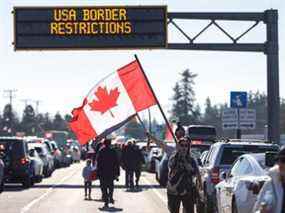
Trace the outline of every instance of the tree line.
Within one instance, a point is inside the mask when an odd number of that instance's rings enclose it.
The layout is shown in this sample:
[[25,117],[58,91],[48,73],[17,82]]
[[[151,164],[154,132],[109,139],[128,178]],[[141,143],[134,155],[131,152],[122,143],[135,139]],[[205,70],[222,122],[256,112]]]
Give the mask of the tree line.
[[[194,89],[196,74],[191,72],[188,68],[181,73],[181,78],[175,85],[173,89],[174,94],[172,100],[171,119],[179,121],[186,126],[193,124],[199,124],[212,125],[216,127],[219,136],[231,137],[235,136],[235,130],[222,130],[222,113],[224,109],[229,107],[227,103],[216,104],[212,104],[211,98],[209,97],[205,100],[204,113],[201,112],[201,107],[196,102]],[[256,91],[250,91],[248,94],[248,109],[256,109],[256,128],[253,130],[243,130],[243,134],[264,134],[267,121],[267,96],[264,92]],[[285,134],[285,99],[280,99],[280,118],[281,134]]]
[[[196,74],[187,69],[180,73],[180,79],[175,84],[173,88],[173,95],[170,101],[172,102],[172,107],[170,111],[170,122],[181,122],[185,126],[198,124],[207,125],[212,125],[216,127],[218,136],[229,138],[236,138],[236,130],[223,130],[222,125],[222,113],[224,109],[229,107],[228,103],[213,104],[213,98],[207,97],[204,104],[204,109],[202,113],[201,107],[196,101],[194,89]],[[256,109],[256,128],[253,130],[242,130],[242,134],[265,134],[267,122],[267,97],[264,92],[256,91],[250,91],[248,94],[248,109]],[[142,125],[138,123],[136,119],[132,119],[125,127],[125,134],[129,137],[138,138],[142,139],[146,137]],[[285,99],[280,99],[280,120],[281,134],[285,134]],[[160,125],[154,119],[151,124],[155,131],[158,131],[160,137],[163,138],[166,129],[165,124]],[[148,128],[149,122],[147,121],[143,121],[145,126]]]
[[33,136],[35,135],[40,137],[44,136],[45,132],[51,130],[55,130],[70,131],[68,126],[68,122],[71,118],[71,116],[67,114],[63,116],[59,113],[56,113],[53,117],[48,113],[36,113],[32,105],[27,105],[24,109],[21,120],[12,107],[10,103],[4,106],[3,112],[0,116],[0,136],[14,136],[20,133],[20,134],[28,136]]

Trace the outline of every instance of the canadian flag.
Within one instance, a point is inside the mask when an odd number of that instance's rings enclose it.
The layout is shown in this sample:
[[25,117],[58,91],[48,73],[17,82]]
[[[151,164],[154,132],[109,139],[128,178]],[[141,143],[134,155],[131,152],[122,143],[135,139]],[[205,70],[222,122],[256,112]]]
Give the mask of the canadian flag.
[[84,100],[82,106],[72,110],[73,118],[70,122],[70,127],[77,137],[77,138],[81,144],[85,144],[90,140],[95,138],[101,135],[105,135],[113,131],[123,125],[127,121],[139,112],[156,104],[156,100],[148,84],[144,74],[140,66],[139,62],[136,60],[119,69],[115,72],[109,75],[102,80],[92,89]]

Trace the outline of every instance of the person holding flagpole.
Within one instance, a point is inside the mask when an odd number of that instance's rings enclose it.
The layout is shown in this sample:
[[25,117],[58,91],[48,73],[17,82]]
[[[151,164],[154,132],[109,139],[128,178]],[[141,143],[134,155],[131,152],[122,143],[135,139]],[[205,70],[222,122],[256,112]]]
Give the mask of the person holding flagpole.
[[190,140],[186,137],[182,137],[177,141],[176,148],[168,145],[162,141],[159,140],[155,137],[148,133],[147,132],[148,137],[155,143],[163,149],[169,157],[168,166],[169,170],[168,177],[167,190],[168,204],[168,208],[170,213],[179,213],[180,205],[182,201],[184,213],[194,213],[194,195],[192,190],[193,188],[193,176],[197,176],[199,187],[202,187],[201,177],[199,171],[198,166],[195,159],[191,156],[190,151],[191,147],[190,144]]

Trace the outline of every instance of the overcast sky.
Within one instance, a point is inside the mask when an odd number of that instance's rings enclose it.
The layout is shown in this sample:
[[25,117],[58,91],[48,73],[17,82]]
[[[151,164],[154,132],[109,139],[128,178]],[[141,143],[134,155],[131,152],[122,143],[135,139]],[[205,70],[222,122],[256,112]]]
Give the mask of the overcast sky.
[[[188,68],[199,76],[195,80],[195,89],[197,102],[203,107],[205,99],[209,96],[214,103],[220,103],[229,102],[229,91],[254,91],[258,90],[266,92],[266,56],[262,53],[241,53],[192,51],[156,50],[143,50],[73,51],[21,51],[15,52],[12,44],[13,40],[13,18],[11,11],[14,6],[25,6],[93,5],[167,5],[169,13],[182,11],[189,12],[233,12],[237,11],[252,12],[262,12],[267,9],[273,8],[279,10],[280,85],[280,95],[285,98],[285,64],[284,60],[285,52],[285,0],[174,0],[170,1],[148,0],[123,0],[119,1],[113,0],[80,1],[70,0],[3,0],[0,4],[0,108],[1,112],[8,99],[4,95],[4,89],[17,89],[13,104],[17,112],[22,112],[24,105],[23,99],[40,100],[39,111],[54,113],[59,112],[63,114],[71,112],[72,108],[79,106],[87,93],[95,84],[107,74],[128,63],[134,59],[134,54],[138,55],[157,96],[166,112],[170,110],[171,104],[172,89],[179,78],[179,73]],[[213,27],[199,38],[198,42],[230,42],[224,35]],[[265,42],[265,26],[261,22],[258,27],[244,37],[243,42]],[[224,22],[220,24],[235,36],[243,32],[251,23],[240,23]],[[181,26],[193,36],[208,23],[203,21],[184,21]],[[186,40],[171,27],[168,27],[169,42],[180,42]]]

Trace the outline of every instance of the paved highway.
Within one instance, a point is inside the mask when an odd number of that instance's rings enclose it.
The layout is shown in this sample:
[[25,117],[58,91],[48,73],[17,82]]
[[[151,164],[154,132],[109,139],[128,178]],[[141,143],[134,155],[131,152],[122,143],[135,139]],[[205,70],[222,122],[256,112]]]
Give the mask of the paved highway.
[[142,174],[141,183],[141,189],[134,192],[127,191],[124,187],[124,174],[122,170],[119,182],[115,182],[116,185],[114,194],[115,204],[110,206],[108,209],[102,209],[104,203],[100,200],[101,196],[101,192],[99,186],[99,181],[93,182],[92,200],[84,200],[84,191],[81,173],[84,163],[74,164],[68,168],[63,168],[55,171],[51,178],[45,179],[41,183],[35,184],[32,188],[24,190],[20,185],[11,185],[7,186],[4,192],[0,196],[0,212],[3,213],[81,213],[108,212],[118,212],[141,213],[167,213],[167,203],[166,190],[158,185],[154,178],[154,174],[144,173]]

